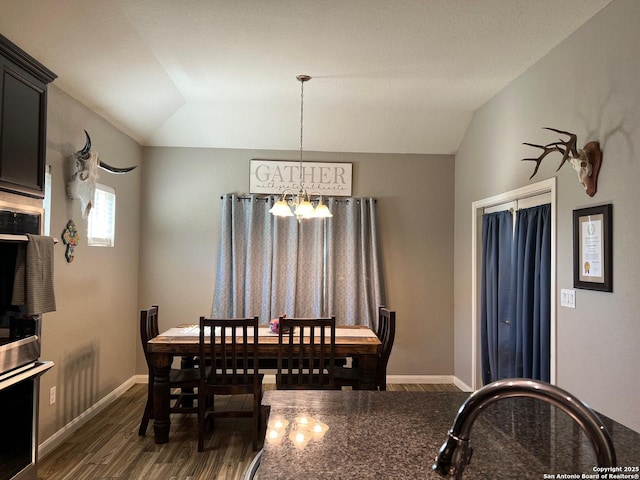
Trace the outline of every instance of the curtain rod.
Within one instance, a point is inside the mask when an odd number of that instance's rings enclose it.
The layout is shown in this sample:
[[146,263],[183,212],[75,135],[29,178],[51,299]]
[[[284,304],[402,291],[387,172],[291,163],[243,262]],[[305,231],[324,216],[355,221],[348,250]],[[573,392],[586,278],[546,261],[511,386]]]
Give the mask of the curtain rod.
[[[268,201],[273,197],[263,196],[252,197],[248,196],[237,196],[234,198],[238,201],[245,200],[253,200],[251,199]],[[351,199],[354,199],[354,197],[348,197],[350,198],[341,199],[333,198],[332,201],[336,203],[344,203],[348,204]],[[225,198],[222,194],[220,197],[221,200]],[[376,203],[377,203],[377,199],[371,199]],[[355,197],[356,201],[360,201],[360,198],[356,198]],[[230,196],[228,200],[233,200]]]
[[[251,199],[259,200],[263,200],[267,201],[271,198],[262,196],[258,197],[240,196],[235,196],[236,200],[240,201],[241,200],[253,200]],[[220,197],[221,200],[225,198],[224,197],[222,194]],[[229,200],[232,200],[231,196],[230,198],[229,196]]]
[[489,205],[485,205],[482,209],[483,215],[486,211],[486,210],[515,202],[517,208],[513,209],[513,208],[507,209],[512,212],[520,210],[519,201],[526,200],[526,199],[545,196],[550,194],[550,191],[543,192],[538,192],[526,195],[519,196],[510,200],[504,201],[497,203]]

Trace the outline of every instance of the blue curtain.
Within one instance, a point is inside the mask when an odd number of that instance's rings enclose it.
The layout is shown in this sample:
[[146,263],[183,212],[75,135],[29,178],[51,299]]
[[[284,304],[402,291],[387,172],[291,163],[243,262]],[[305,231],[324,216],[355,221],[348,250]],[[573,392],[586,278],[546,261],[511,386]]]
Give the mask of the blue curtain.
[[487,384],[496,380],[512,376],[510,345],[511,334],[510,327],[511,250],[513,233],[513,223],[510,211],[503,211],[483,215],[482,228],[482,246],[481,317],[481,346],[483,383]]
[[512,307],[514,314],[511,342],[513,346],[511,363],[515,369],[512,376],[550,381],[550,319],[551,243],[551,205],[547,204],[517,211],[512,264]]

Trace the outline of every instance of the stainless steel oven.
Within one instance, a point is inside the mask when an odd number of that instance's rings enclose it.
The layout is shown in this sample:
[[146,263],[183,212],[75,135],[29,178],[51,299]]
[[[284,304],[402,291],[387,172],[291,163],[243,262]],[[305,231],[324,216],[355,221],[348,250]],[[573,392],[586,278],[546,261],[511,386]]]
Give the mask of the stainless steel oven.
[[41,316],[26,315],[24,307],[12,305],[13,290],[17,261],[20,249],[24,249],[27,241],[27,234],[41,234],[43,221],[43,210],[39,208],[18,205],[6,202],[0,202],[0,375],[35,361],[40,357]]
[[12,304],[16,265],[20,249],[24,249],[28,239],[27,234],[41,235],[43,223],[43,209],[0,202],[0,424],[3,432],[0,436],[0,480],[37,480],[39,386],[41,375],[53,366],[53,362],[40,360],[42,315],[27,315],[24,306]]
[[0,423],[3,427],[3,433],[0,437],[0,480],[37,480],[38,433],[38,409],[40,376],[53,366],[53,362],[46,362],[37,361],[0,376]]

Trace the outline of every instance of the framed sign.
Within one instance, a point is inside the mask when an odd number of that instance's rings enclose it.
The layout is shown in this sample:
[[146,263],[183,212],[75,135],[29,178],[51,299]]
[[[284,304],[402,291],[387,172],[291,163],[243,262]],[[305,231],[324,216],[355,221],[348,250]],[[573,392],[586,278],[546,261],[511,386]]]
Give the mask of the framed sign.
[[351,196],[352,180],[352,163],[336,163],[302,162],[302,178],[300,171],[300,162],[290,161],[276,161],[252,159],[250,169],[250,193],[261,194],[282,194],[286,189],[296,193],[300,186],[300,179],[309,193],[313,195],[317,194],[325,196]]
[[611,292],[612,288],[612,204],[573,210],[573,258],[574,288],[578,288]]

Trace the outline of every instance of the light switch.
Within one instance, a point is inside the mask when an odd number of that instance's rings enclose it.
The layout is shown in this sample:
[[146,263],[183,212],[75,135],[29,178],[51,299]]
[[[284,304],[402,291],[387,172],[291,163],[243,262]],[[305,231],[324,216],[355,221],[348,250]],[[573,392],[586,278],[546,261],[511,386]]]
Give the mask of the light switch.
[[561,289],[561,306],[563,306],[569,308],[575,308],[575,290],[571,289]]

